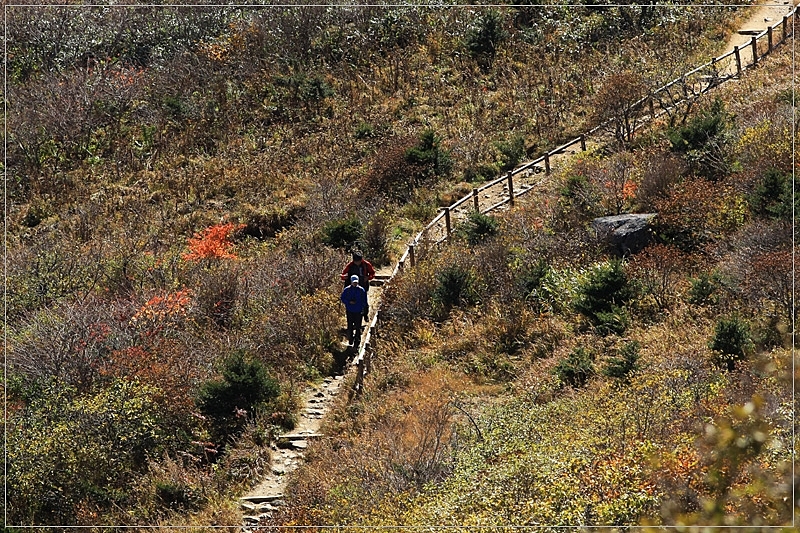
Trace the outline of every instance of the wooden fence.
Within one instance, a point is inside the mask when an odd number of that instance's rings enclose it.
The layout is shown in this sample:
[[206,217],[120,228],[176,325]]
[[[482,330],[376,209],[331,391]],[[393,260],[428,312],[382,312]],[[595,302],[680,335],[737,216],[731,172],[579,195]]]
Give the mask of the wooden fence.
[[[734,49],[686,73],[631,104],[628,109],[635,117],[644,121],[651,120],[672,112],[680,106],[692,102],[701,95],[731,79],[739,78],[746,69],[755,68],[762,59],[794,34],[794,28],[800,6],[796,6],[783,16],[781,21],[752,37],[749,44]],[[586,151],[586,139],[609,126],[611,119],[534,159],[483,185],[442,210],[427,226],[420,231],[408,245],[389,277],[380,281],[387,286],[404,269],[407,262],[412,267],[416,264],[419,248],[424,243],[440,244],[449,238],[455,225],[454,214],[462,205],[471,201],[473,211],[488,213],[506,204],[513,205],[516,198],[533,189],[533,185],[514,189],[514,177],[524,173],[543,171],[546,177],[551,173],[551,158],[579,144],[582,151]],[[371,371],[371,360],[375,350],[381,306],[380,302],[369,325],[361,347],[353,362],[357,369],[353,393],[357,396],[363,391],[363,378]],[[490,189],[499,187],[507,189],[502,200],[488,206],[481,206],[480,195]],[[743,61],[743,50],[747,47],[752,62]]]

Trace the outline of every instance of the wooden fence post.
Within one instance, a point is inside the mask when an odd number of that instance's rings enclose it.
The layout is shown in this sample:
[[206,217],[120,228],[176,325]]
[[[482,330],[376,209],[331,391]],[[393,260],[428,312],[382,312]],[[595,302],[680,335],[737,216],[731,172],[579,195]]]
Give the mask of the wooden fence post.
[[364,362],[363,357],[357,364],[355,384],[353,385],[354,390],[351,395],[350,400],[354,398],[359,398],[363,390],[364,366]]
[[654,119],[656,115],[655,114],[655,104],[654,99],[651,95],[648,102],[649,106],[649,109],[651,117],[652,118]]
[[787,31],[788,15],[784,15],[782,21],[782,38],[781,42],[785,41],[787,37]]
[[544,153],[545,170],[546,175],[549,175],[551,171],[549,155],[549,152]]
[[756,36],[752,36],[751,41],[752,50],[753,56],[753,66],[757,66],[756,65],[758,61],[757,40]]
[[509,171],[507,176],[508,182],[509,196],[510,200],[509,201],[511,205],[514,205],[514,199],[513,178],[513,171]]
[[415,243],[414,245],[413,243],[409,245],[409,258],[412,269],[414,267],[416,262],[415,259]]
[[[371,345],[369,341],[364,344],[364,351],[365,367],[364,371],[365,375],[371,373]],[[372,332],[370,329],[370,335]]]
[[450,208],[449,206],[444,208],[445,210],[445,214],[446,234],[449,239],[452,230],[451,227],[451,219]]
[[768,53],[771,53],[773,50],[773,28],[772,26],[768,26],[767,30],[768,42]]
[[475,211],[479,211],[479,201],[478,190],[477,188],[473,188],[473,202]]
[[737,72],[737,77],[741,77],[742,75],[742,64],[740,50],[739,46],[738,45],[734,47],[734,53],[736,62]]
[[581,148],[582,151],[586,151],[586,136],[585,134],[581,134],[580,138]]

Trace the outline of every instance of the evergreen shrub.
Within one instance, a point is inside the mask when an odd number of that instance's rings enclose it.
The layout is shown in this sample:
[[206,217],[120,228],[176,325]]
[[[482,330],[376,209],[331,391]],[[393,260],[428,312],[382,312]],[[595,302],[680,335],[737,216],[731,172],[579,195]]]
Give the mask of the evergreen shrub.
[[438,306],[446,310],[452,307],[464,304],[475,304],[478,300],[477,277],[472,269],[461,265],[451,265],[444,268],[437,276],[437,284],[432,294],[432,300]]
[[579,388],[584,386],[595,372],[593,362],[594,356],[589,350],[583,347],[578,347],[571,352],[567,357],[559,361],[553,371],[560,381],[575,388]]
[[[214,438],[224,439],[240,432],[245,426],[250,411],[256,411],[267,402],[278,397],[280,390],[278,382],[270,376],[265,366],[260,361],[248,356],[243,350],[236,350],[222,361],[222,379],[207,381],[200,388],[197,398],[197,404],[201,412],[211,419]],[[238,410],[244,410],[245,414],[240,414]]]
[[352,246],[362,237],[364,230],[363,225],[359,219],[353,216],[347,218],[334,220],[327,223],[323,228],[322,242],[336,248],[348,248]]
[[473,211],[462,225],[458,232],[471,245],[476,245],[488,238],[497,234],[499,229],[498,221],[495,217],[481,213],[477,211]]
[[723,317],[716,323],[714,335],[709,344],[710,349],[715,352],[714,361],[717,366],[724,367],[730,371],[734,370],[737,362],[745,359],[748,353],[752,351],[753,345],[749,323],[734,314],[727,317]]

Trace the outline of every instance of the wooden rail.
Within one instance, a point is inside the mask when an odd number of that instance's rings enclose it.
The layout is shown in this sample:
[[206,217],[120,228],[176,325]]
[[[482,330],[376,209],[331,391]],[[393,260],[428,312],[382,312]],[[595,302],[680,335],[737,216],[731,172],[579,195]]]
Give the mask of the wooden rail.
[[[662,116],[693,98],[705,93],[724,82],[741,76],[744,70],[757,67],[759,61],[794,34],[794,28],[800,6],[795,6],[784,16],[781,21],[752,37],[750,43],[744,47],[735,46],[733,50],[711,60],[676,78],[630,105],[631,110],[646,110],[649,115],[640,117],[654,119]],[[450,237],[452,229],[451,214],[463,204],[472,200],[474,210],[487,214],[535,188],[531,186],[517,190],[513,189],[513,176],[544,166],[545,179],[551,173],[550,158],[564,152],[580,142],[581,150],[586,151],[586,139],[610,125],[610,120],[597,125],[578,137],[567,142],[483,185],[442,210],[408,245],[389,277],[383,282],[387,286],[404,269],[407,262],[413,267],[418,259],[417,248],[427,240],[439,245]],[[363,379],[371,371],[371,362],[377,342],[377,332],[382,302],[379,302],[359,351],[353,362],[357,369],[353,392],[356,397],[363,391]],[[481,210],[479,194],[504,182],[508,182],[509,196]],[[438,239],[430,239],[429,236],[439,224],[445,218],[444,235]],[[734,61],[735,73],[721,73],[719,67],[727,59]],[[752,47],[752,63],[743,64],[741,53],[745,47]],[[670,91],[674,88],[680,88],[680,93],[674,96]]]

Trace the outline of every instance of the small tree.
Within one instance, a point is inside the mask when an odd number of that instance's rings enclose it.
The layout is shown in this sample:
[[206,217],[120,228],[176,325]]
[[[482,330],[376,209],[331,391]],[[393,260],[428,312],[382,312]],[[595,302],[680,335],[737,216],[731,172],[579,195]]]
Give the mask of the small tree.
[[794,182],[791,175],[783,173],[773,168],[766,172],[749,199],[750,208],[755,215],[787,220],[792,218],[792,194]]
[[639,351],[641,347],[640,343],[636,341],[629,341],[620,349],[617,356],[613,357],[609,360],[607,365],[603,370],[604,375],[627,382],[629,381],[631,375],[639,369],[639,361],[640,355]]
[[469,30],[465,38],[465,44],[470,56],[477,60],[482,71],[487,72],[491,69],[499,47],[508,37],[508,33],[503,26],[503,17],[501,13],[495,10],[490,10],[479,16],[475,23]]
[[596,120],[607,125],[607,129],[613,133],[615,138],[620,145],[626,145],[632,142],[636,129],[640,123],[642,105],[638,102],[648,93],[648,88],[641,76],[630,71],[626,71],[610,75],[595,96]]
[[472,211],[459,230],[459,234],[463,236],[470,245],[475,245],[483,241],[487,238],[497,234],[498,230],[498,222],[495,217],[481,213],[478,211]]
[[197,399],[197,404],[201,412],[211,419],[214,437],[222,441],[227,437],[235,434],[243,429],[251,411],[256,410],[265,403],[279,395],[280,389],[278,382],[268,374],[266,367],[258,360],[247,356],[245,352],[237,350],[223,360],[222,367],[222,379],[205,382],[201,387]]
[[477,278],[473,270],[467,267],[459,265],[450,265],[442,270],[437,276],[437,285],[434,290],[432,295],[432,299],[435,304],[447,312],[451,307],[465,304],[472,304],[478,302]]
[[618,260],[614,260],[596,266],[580,285],[578,294],[574,303],[574,308],[589,319],[597,326],[619,333],[620,329],[624,330],[626,325],[625,317],[621,306],[628,302],[633,295],[633,291],[629,284],[622,262]]
[[715,179],[730,173],[731,157],[728,150],[732,122],[730,114],[725,110],[724,102],[717,98],[710,107],[692,118],[686,126],[673,129],[668,132],[668,137],[671,143],[673,152],[680,153],[698,175],[711,179]]
[[354,216],[347,217],[349,218],[334,220],[329,222],[322,228],[322,242],[336,248],[348,248],[352,246],[362,237],[364,230],[363,225],[359,219]]
[[578,347],[571,352],[567,357],[559,361],[557,365],[553,368],[553,373],[558,377],[561,382],[573,387],[578,388],[583,387],[595,372],[593,362],[593,354],[587,349],[583,347]]
[[744,360],[754,347],[751,338],[749,324],[734,314],[729,317],[723,317],[716,323],[714,336],[708,345],[715,353],[715,363],[719,366],[724,366],[729,371],[734,370],[736,362]]

